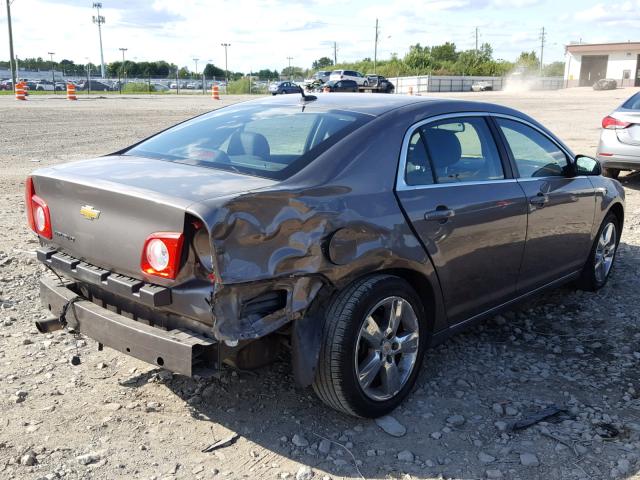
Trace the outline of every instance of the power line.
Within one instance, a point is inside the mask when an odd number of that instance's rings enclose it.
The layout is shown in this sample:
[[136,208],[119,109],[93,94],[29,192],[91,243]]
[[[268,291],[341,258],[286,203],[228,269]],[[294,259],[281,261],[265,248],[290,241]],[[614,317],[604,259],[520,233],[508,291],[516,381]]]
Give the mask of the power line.
[[11,2],[10,0],[6,0],[7,15],[8,23],[9,44],[10,50],[10,66],[12,78],[12,86],[15,91],[16,84],[17,68],[17,64],[15,59],[13,45],[12,27],[11,16],[11,12],[10,8]]
[[291,81],[292,77],[291,64],[291,60],[295,58],[293,57],[287,56],[289,57],[286,57],[288,61],[289,78]]
[[376,68],[377,66],[377,53],[378,41],[379,35],[378,20],[376,17],[375,30],[375,35],[374,56],[374,72],[372,73],[376,74],[377,72]]
[[542,76],[543,72],[543,67],[544,47],[547,33],[545,31],[545,27],[543,26],[541,30],[540,37],[539,37],[541,41],[540,48],[540,76]]
[[99,34],[100,49],[101,65],[101,77],[104,78],[106,77],[105,72],[105,66],[103,52],[103,48],[101,32],[101,25],[105,23],[105,17],[100,15],[100,8],[102,8],[102,3],[100,2],[93,3],[93,8],[96,8],[97,12],[97,15],[93,16],[93,23],[98,26]]

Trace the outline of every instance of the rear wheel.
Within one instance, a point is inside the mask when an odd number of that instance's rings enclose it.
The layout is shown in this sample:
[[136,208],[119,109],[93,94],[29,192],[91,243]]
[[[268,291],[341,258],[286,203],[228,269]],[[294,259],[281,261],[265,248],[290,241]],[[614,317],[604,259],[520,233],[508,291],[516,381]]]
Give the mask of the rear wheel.
[[415,382],[422,362],[427,341],[427,330],[424,309],[416,293],[405,280],[389,275],[375,275],[358,281],[338,294],[333,300],[326,314],[318,370],[312,387],[324,404],[350,415],[373,418],[386,414],[398,406],[409,393]]
[[619,241],[620,231],[618,219],[614,213],[608,213],[601,226],[590,253],[589,259],[585,265],[580,280],[580,287],[585,290],[591,291],[595,291],[603,287],[606,283],[609,277],[615,258]]
[[610,168],[604,168],[603,171],[603,175],[610,178],[616,179],[618,178],[620,173],[620,169]]

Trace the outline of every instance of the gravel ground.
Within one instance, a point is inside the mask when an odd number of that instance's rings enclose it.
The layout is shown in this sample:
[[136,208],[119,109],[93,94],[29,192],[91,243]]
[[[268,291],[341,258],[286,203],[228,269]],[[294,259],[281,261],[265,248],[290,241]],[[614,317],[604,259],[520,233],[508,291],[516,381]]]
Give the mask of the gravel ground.
[[[428,353],[418,384],[409,400],[382,423],[345,417],[323,406],[310,391],[294,390],[287,357],[256,373],[223,371],[208,379],[190,379],[171,374],[107,349],[98,353],[95,342],[62,332],[38,335],[32,322],[45,316],[38,304],[37,281],[43,270],[34,259],[35,237],[27,230],[22,197],[24,176],[38,167],[111,152],[185,118],[242,98],[225,99],[216,103],[206,97],[84,98],[77,102],[39,96],[22,103],[0,97],[0,296],[0,479],[140,478],[297,478],[407,478],[581,479],[640,478],[640,386],[637,379],[640,362],[640,308],[636,299],[640,280],[640,174],[622,177],[627,193],[626,222],[616,266],[608,286],[596,294],[584,293],[568,287],[548,293],[460,335]],[[632,93],[632,89],[603,92],[573,89],[557,92],[459,94],[451,96],[493,101],[516,107],[536,117],[565,139],[576,152],[595,154],[601,118]],[[527,429],[511,431],[510,424],[553,405],[565,411]],[[232,435],[236,443],[209,453],[201,450]],[[73,367],[68,359],[79,351],[83,364]]]

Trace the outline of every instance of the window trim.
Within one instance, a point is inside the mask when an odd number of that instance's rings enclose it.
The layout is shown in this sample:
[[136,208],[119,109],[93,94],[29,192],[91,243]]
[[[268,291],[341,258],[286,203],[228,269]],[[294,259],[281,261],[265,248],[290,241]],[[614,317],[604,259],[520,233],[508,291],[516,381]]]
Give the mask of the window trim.
[[[514,164],[510,149],[497,123],[492,121],[492,117],[503,118],[519,122],[536,130],[559,148],[566,155],[569,162],[574,162],[574,157],[567,149],[552,138],[543,130],[525,119],[512,115],[486,111],[465,111],[438,115],[421,120],[411,125],[404,134],[396,178],[396,191],[409,191],[418,189],[437,188],[456,186],[490,184],[511,183],[526,180],[528,178],[521,178]],[[467,181],[450,183],[419,185],[407,185],[405,179],[408,149],[411,137],[416,130],[424,125],[447,119],[461,118],[462,117],[484,117],[493,136],[500,156],[507,155],[507,159],[510,169],[506,169],[503,160],[503,168],[505,168],[505,179],[481,181]],[[558,175],[548,177],[536,177],[535,180],[543,180],[549,178],[559,179]],[[499,137],[495,138],[497,133]]]
[[[409,127],[403,139],[401,154],[396,181],[396,191],[404,191],[427,188],[438,188],[452,186],[473,185],[503,183],[508,183],[515,181],[511,175],[511,168],[507,168],[503,157],[504,153],[500,145],[501,139],[496,138],[492,122],[489,121],[490,112],[459,112],[434,116],[415,123]],[[420,185],[407,185],[405,178],[405,174],[407,162],[409,144],[412,136],[422,126],[445,120],[470,117],[481,117],[485,119],[487,128],[495,144],[504,172],[505,178],[501,179],[478,181],[466,181],[447,183],[439,183]]]

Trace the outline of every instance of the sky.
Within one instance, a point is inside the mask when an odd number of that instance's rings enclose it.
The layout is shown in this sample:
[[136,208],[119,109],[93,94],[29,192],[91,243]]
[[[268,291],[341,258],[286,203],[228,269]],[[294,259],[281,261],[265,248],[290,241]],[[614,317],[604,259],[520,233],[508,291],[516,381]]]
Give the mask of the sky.
[[[375,19],[379,19],[378,59],[389,58],[393,52],[402,57],[412,44],[431,45],[452,41],[461,49],[475,48],[475,28],[479,31],[479,42],[492,44],[495,58],[513,60],[523,51],[540,51],[540,32],[544,25],[546,33],[544,64],[563,59],[565,45],[572,41],[595,43],[615,41],[640,41],[640,0],[589,1],[585,0],[307,0],[303,2],[286,0],[104,0],[101,12],[106,21],[102,28],[105,63],[121,59],[119,48],[127,48],[126,59],[139,61],[166,60],[195,71],[194,58],[199,58],[198,71],[208,62],[224,68],[225,56],[221,43],[228,43],[228,66],[230,70],[248,72],[266,68],[280,70],[288,65],[288,56],[295,67],[310,68],[313,61],[324,56],[333,58],[333,44],[337,42],[337,61],[353,61],[374,55]],[[92,23],[92,0],[12,0],[12,15],[15,54],[19,57],[48,57],[47,52],[55,52],[55,60],[70,59],[78,63],[99,63],[100,53],[97,26]],[[1,0],[0,13],[0,59],[8,61],[9,53],[5,0]]]

